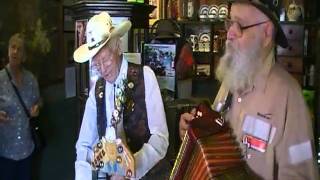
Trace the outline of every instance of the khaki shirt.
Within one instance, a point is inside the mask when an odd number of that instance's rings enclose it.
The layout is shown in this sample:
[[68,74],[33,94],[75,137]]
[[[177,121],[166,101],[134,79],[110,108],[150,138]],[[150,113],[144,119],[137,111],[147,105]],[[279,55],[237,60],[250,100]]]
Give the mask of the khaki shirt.
[[[230,110],[225,117],[229,122],[242,148],[248,165],[255,173],[264,179],[273,179],[286,180],[303,179],[314,180],[319,179],[316,163],[313,132],[311,119],[302,95],[300,86],[286,71],[277,64],[273,65],[270,66],[258,74],[253,86],[240,94],[233,94],[233,98]],[[246,120],[247,130],[260,134],[268,134],[266,142],[267,146],[266,151],[262,152],[249,148],[242,143],[243,137],[248,134],[244,126]],[[268,132],[269,129],[269,133],[260,133],[263,132]]]

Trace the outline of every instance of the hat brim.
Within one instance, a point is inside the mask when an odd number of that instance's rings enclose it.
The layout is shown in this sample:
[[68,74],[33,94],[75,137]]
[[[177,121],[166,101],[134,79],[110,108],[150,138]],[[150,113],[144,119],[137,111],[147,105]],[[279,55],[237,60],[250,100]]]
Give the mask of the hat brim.
[[121,37],[127,33],[131,27],[132,25],[130,21],[128,20],[121,22],[120,24],[111,31],[110,35],[106,41],[102,43],[98,46],[94,48],[90,49],[89,48],[88,44],[84,44],[77,48],[74,52],[73,57],[75,61],[79,63],[83,63],[86,62],[94,57],[99,51],[111,38],[116,37]]
[[[289,44],[285,34],[283,31],[278,19],[277,18],[277,14],[272,13],[272,10],[269,9],[262,4],[247,0],[229,0],[230,3],[234,3],[237,2],[242,3],[246,3],[250,4],[255,7],[266,15],[267,15],[274,25],[276,29],[276,33],[275,40],[276,44],[284,48],[287,48]],[[274,6],[273,5],[274,11],[276,10]],[[272,7],[270,6],[269,6],[270,8]]]
[[157,34],[155,38],[158,39],[176,39],[181,38],[177,35],[178,36],[166,34],[158,34],[158,36]]
[[280,46],[284,48],[287,48],[288,46],[288,41],[284,32],[283,31],[278,19],[265,7],[261,5],[253,3],[250,3],[254,6],[268,16],[273,23],[276,29],[276,31],[275,42]]
[[90,50],[88,44],[84,44],[82,45],[77,49],[75,51],[73,55],[74,60],[78,63],[82,63],[86,62],[95,56],[100,49],[107,43],[109,39],[97,47]]

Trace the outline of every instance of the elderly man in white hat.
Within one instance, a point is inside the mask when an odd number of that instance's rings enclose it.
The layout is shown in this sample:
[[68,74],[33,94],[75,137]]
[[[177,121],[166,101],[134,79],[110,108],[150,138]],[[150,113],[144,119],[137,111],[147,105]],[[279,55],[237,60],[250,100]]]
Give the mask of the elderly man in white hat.
[[[113,28],[111,18],[106,11],[92,17],[87,24],[87,43],[79,47],[74,53],[74,60],[79,63],[84,63],[91,59],[91,64],[92,68],[96,69],[100,76],[96,83],[95,87],[91,89],[87,100],[79,137],[76,146],[77,156],[75,164],[76,180],[87,180],[92,178],[92,169],[100,169],[99,176],[105,175],[107,179],[122,179],[126,178],[137,179],[146,179],[153,176],[163,177],[169,170],[166,161],[162,160],[166,154],[168,145],[168,132],[163,104],[158,84],[154,73],[149,67],[136,65],[129,63],[122,55],[120,38],[131,28],[131,21],[125,21]],[[122,175],[119,169],[124,167],[122,162],[127,162],[122,152],[128,147],[130,153],[132,153],[135,169],[126,169]],[[103,164],[94,161],[94,148],[98,142],[105,142],[107,152],[97,158],[104,159]],[[116,151],[108,152],[110,147],[117,147]],[[109,162],[105,160],[116,158],[115,162]],[[121,142],[121,148],[118,143]],[[98,165],[98,168],[92,164]]]
[[[216,75],[223,85],[219,92],[215,102],[212,107],[217,110],[221,109],[221,105],[226,103],[224,94],[228,94],[226,90],[232,93],[233,97],[228,108],[222,108],[230,110],[226,114],[226,119],[229,123],[239,143],[243,150],[245,160],[252,171],[262,179],[296,180],[299,179],[318,180],[319,176],[316,161],[312,123],[308,110],[301,92],[301,88],[295,79],[278,64],[276,62],[276,44],[286,49],[288,42],[279,22],[275,1],[271,0],[231,0],[232,4],[230,10],[230,19],[225,20],[225,26],[227,33],[226,50],[216,70]],[[192,121],[194,114],[184,113],[180,119],[180,135],[183,136],[188,128],[188,122]]]

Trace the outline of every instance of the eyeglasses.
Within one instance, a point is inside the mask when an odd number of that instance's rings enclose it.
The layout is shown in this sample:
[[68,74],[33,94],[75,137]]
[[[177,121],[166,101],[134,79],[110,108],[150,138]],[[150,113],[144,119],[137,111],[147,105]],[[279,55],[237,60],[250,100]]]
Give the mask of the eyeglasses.
[[242,36],[244,30],[260,25],[268,22],[269,20],[264,21],[250,25],[246,26],[241,26],[239,23],[239,22],[231,20],[232,19],[226,19],[224,22],[225,26],[225,30],[228,31],[232,27],[234,27],[235,32],[240,36]]
[[111,50],[107,50],[107,51],[102,52],[102,56],[101,54],[97,54],[92,58],[91,63],[90,65],[92,69],[97,71],[100,72],[101,72],[102,67],[104,67],[108,66],[109,63],[110,65],[110,61],[114,61],[115,52]]
[[90,64],[91,69],[98,72],[101,71],[101,67],[103,66],[103,62],[101,63],[97,63],[91,62],[91,66]]

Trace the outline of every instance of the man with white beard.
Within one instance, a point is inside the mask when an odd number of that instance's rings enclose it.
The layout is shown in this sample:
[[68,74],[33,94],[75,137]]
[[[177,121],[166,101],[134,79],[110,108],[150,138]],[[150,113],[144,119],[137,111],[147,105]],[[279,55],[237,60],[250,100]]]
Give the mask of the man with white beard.
[[[276,9],[271,0],[236,0],[231,3],[230,19],[225,21],[227,33],[226,50],[216,70],[216,77],[222,84],[214,103],[212,107],[216,109],[217,105],[225,102],[227,92],[231,93],[232,97],[228,112],[226,114],[225,118],[229,123],[243,151],[244,157],[251,170],[262,179],[277,179],[281,180],[304,179],[319,179],[316,163],[312,122],[302,95],[300,86],[282,67],[275,62],[275,49],[276,45],[287,47],[288,43],[277,18]],[[189,122],[194,119],[194,110],[190,113],[185,113],[180,116],[180,137],[182,138],[189,126]]]

